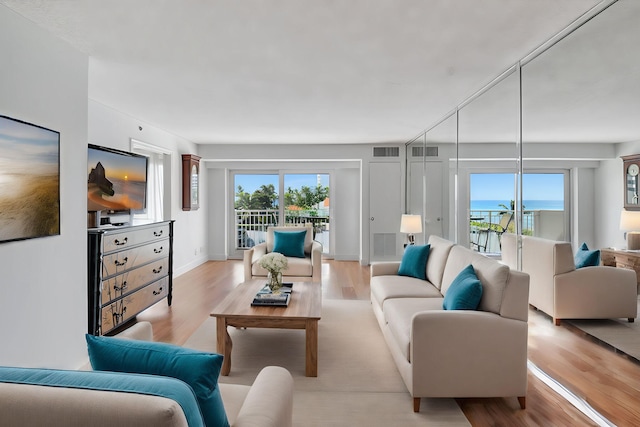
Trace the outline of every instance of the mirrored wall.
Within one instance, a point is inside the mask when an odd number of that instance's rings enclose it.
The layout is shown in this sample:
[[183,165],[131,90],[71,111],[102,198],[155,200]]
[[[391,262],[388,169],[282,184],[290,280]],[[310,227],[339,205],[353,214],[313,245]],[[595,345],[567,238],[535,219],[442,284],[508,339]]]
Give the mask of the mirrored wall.
[[601,3],[542,46],[523,58],[407,145],[407,212],[422,214],[424,219],[423,242],[433,233],[492,256],[501,256],[500,235],[507,232],[573,242],[594,241],[598,208],[594,191],[597,170],[602,160],[616,158],[616,145],[630,141],[640,141],[640,56],[636,53],[640,42],[640,2],[633,0],[620,0]]

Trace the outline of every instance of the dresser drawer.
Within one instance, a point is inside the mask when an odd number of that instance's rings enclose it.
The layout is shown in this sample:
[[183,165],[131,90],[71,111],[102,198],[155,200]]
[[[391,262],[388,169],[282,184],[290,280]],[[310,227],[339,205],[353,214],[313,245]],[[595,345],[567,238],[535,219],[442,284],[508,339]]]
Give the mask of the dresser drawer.
[[161,259],[112,277],[112,278],[102,282],[101,287],[101,305],[104,305],[115,299],[131,292],[168,274],[168,267],[169,263],[167,255]]
[[170,244],[168,238],[146,245],[114,253],[104,256],[102,267],[102,277],[107,278],[116,274],[122,273],[155,260],[162,258],[168,255],[170,250]]
[[616,254],[615,258],[617,266],[626,268],[635,269],[640,267],[640,258],[634,256],[623,254]]
[[170,230],[168,224],[153,226],[139,229],[127,230],[121,232],[109,233],[105,234],[103,241],[103,253],[106,253],[117,250],[125,249],[136,245],[168,238]]
[[102,335],[121,325],[134,317],[140,312],[164,298],[168,295],[169,280],[167,276],[155,282],[136,291],[102,308]]
[[615,254],[608,251],[602,250],[601,253],[601,257],[602,265],[607,266],[616,266],[616,256]]
[[619,268],[630,269],[630,270],[634,270],[637,268],[632,264],[630,264],[625,262],[617,261],[615,266]]

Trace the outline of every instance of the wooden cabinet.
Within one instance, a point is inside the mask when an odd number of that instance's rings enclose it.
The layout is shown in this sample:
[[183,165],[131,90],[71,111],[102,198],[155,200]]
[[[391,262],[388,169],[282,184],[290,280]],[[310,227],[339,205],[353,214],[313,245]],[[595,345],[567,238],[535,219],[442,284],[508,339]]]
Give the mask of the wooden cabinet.
[[201,157],[190,154],[183,154],[182,157],[183,168],[182,181],[182,208],[184,211],[197,210],[199,207],[199,183],[200,161]]
[[172,297],[173,229],[173,220],[145,225],[88,229],[88,333],[95,335],[103,335],[115,330],[134,318],[138,313],[166,297],[170,306]]
[[623,164],[624,190],[624,208],[630,210],[640,210],[639,188],[640,172],[640,155],[632,155],[628,156],[622,156]]
[[601,249],[601,261],[604,266],[610,266],[629,269],[636,271],[638,293],[640,294],[640,251],[617,250],[609,248]]

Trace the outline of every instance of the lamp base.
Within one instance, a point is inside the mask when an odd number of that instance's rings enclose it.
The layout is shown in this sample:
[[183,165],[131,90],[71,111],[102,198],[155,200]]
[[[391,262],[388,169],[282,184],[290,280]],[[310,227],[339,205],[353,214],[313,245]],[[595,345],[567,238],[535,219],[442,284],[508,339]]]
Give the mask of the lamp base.
[[640,232],[632,231],[628,232],[627,233],[627,249],[630,250],[640,250]]

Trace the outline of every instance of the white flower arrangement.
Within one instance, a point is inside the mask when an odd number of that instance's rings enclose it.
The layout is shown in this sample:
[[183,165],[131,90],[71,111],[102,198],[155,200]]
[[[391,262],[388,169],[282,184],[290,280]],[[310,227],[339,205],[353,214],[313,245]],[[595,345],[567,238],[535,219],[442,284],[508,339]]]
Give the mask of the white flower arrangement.
[[282,254],[277,252],[271,252],[261,257],[259,261],[259,265],[269,271],[273,273],[278,273],[288,268],[288,261],[286,257]]

